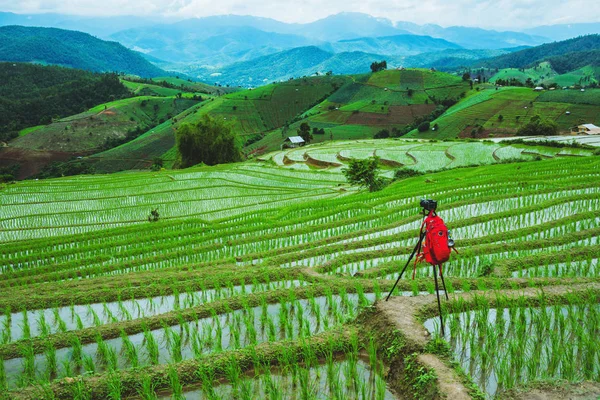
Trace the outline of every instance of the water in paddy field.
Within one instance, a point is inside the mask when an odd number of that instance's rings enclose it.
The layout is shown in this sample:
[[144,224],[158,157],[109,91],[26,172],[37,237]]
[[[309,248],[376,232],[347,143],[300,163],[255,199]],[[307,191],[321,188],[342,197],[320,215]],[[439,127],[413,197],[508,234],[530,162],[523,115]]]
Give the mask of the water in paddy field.
[[600,266],[598,258],[588,260],[574,261],[567,263],[550,264],[546,265],[538,266],[512,272],[512,277],[528,277],[526,278],[537,277],[596,277],[600,275]]
[[176,325],[131,335],[125,340],[121,337],[103,340],[99,343],[83,344],[80,356],[73,347],[56,349],[54,354],[45,353],[5,360],[4,367],[8,386],[12,388],[19,387],[27,383],[27,379],[50,377],[59,377],[79,375],[89,371],[101,372],[109,368],[112,362],[113,368],[124,369],[133,367],[130,348],[135,348],[134,361],[141,366],[153,364],[166,364],[224,350],[240,348],[255,344],[314,335],[355,316],[359,309],[359,304],[365,305],[372,304],[375,300],[375,294],[364,294],[363,298],[355,294],[316,297],[312,299],[301,299],[290,302],[271,304],[238,310]]
[[[598,330],[600,326],[600,303],[590,305],[560,305],[541,308],[512,308],[481,310],[444,315],[445,340],[450,344],[454,358],[488,397],[492,398],[503,390],[532,381],[564,379],[568,381],[597,380],[600,375],[600,342],[598,338]],[[426,329],[433,334],[439,334],[439,316],[427,320],[424,324]]]
[[[267,282],[203,290],[189,293],[185,292],[175,295],[157,296],[150,298],[132,299],[119,302],[97,303],[86,305],[78,305],[61,307],[49,309],[12,313],[8,321],[6,315],[0,315],[0,344],[15,341],[20,339],[97,326],[110,323],[130,320],[158,315],[177,310],[191,307],[240,294],[258,293],[270,290],[304,286],[308,282],[295,280]],[[28,328],[28,334],[24,332],[26,324]],[[28,321],[25,325],[25,315]]]
[[[243,398],[268,399],[270,393],[277,392],[279,398],[292,400],[308,398],[321,399],[329,399],[333,398],[352,399],[392,400],[396,398],[387,388],[383,379],[375,372],[371,368],[368,363],[360,359],[335,361],[332,365],[320,365],[309,369],[297,366],[296,374],[289,370],[277,370],[257,377],[251,376],[245,376],[235,389],[230,383],[216,386],[213,389],[217,397],[223,399]],[[183,397],[190,400],[210,399],[201,388],[184,390]],[[167,400],[173,398],[169,395],[159,396],[160,400]]]

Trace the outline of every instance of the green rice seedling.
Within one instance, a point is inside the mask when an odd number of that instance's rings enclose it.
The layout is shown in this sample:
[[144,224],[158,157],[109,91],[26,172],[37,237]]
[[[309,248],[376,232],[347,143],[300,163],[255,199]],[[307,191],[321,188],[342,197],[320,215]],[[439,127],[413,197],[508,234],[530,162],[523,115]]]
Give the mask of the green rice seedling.
[[26,383],[34,381],[35,377],[35,353],[33,347],[29,344],[21,344],[20,347],[20,352],[23,358],[23,371],[22,380]]
[[47,400],[54,400],[57,398],[49,382],[45,382],[43,383],[36,383],[35,385],[34,394],[36,398]]
[[4,360],[0,360],[0,392],[6,393],[8,390],[7,379],[5,367],[4,362]]
[[106,382],[107,387],[108,397],[113,400],[120,400],[123,395],[123,384],[121,378],[119,374],[112,371],[108,376]]
[[45,347],[45,352],[44,352],[46,363],[46,372],[48,379],[52,379],[56,374],[57,370],[56,355],[56,350],[52,342],[46,342]]
[[74,375],[72,366],[71,361],[67,358],[63,359],[62,359],[61,363],[63,371],[63,376],[66,377],[70,377]]
[[169,343],[169,351],[172,361],[176,362],[180,362],[182,359],[182,339],[181,335],[177,332],[171,331]]
[[72,346],[71,358],[74,363],[78,367],[82,365],[83,347],[83,346],[80,340],[77,336],[75,336],[70,340],[71,348]]
[[78,330],[84,329],[84,325],[81,319],[80,315],[77,314],[75,317],[76,319],[76,325]]
[[226,376],[233,389],[233,396],[238,397],[239,386],[241,379],[242,372],[238,361],[236,357],[232,356],[226,366],[225,369]]
[[139,361],[137,349],[134,344],[133,344],[123,329],[121,335],[123,345],[123,349],[125,350],[128,361],[132,368],[139,368]]
[[145,327],[144,334],[144,340],[150,364],[154,365],[158,365],[159,355],[159,349],[158,344],[155,339],[151,332]]
[[92,374],[96,372],[96,366],[93,359],[90,355],[86,354],[84,354],[82,358],[83,363],[83,367],[86,372]]
[[141,382],[141,386],[137,390],[137,394],[144,400],[155,400],[159,398],[156,394],[156,384],[152,380],[151,375],[143,375]]
[[2,334],[0,338],[0,340],[2,344],[9,343],[11,340],[11,320],[8,316],[11,314],[7,314],[7,316],[4,320],[2,326]]
[[22,337],[23,339],[27,339],[31,338],[31,332],[28,318],[27,311],[24,309],[22,312],[23,317],[22,320],[23,321],[20,325],[20,326],[22,333]]
[[219,397],[215,391],[214,386],[215,379],[214,377],[214,373],[213,369],[207,366],[201,366],[196,373],[202,386],[202,391],[204,395],[209,399],[218,399]]
[[171,398],[179,400],[185,398],[183,395],[183,386],[179,379],[179,374],[176,369],[173,365],[169,365],[167,371],[167,375],[169,378],[169,386],[171,390]]
[[70,386],[72,395],[74,400],[91,400],[92,396],[90,390],[86,386],[82,379],[76,379],[72,385]]
[[248,379],[242,379],[239,384],[239,398],[242,400],[251,400],[254,398],[254,394],[252,388],[252,381]]
[[40,332],[40,336],[45,337],[49,335],[50,333],[50,327],[47,322],[45,316],[45,314],[42,310],[38,315],[37,322],[38,328]]

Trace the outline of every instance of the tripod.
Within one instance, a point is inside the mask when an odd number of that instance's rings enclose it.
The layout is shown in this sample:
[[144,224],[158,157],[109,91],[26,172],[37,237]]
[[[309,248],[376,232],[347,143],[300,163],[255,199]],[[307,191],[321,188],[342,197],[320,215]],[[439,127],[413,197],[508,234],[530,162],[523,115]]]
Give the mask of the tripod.
[[[413,250],[400,274],[393,287],[386,298],[386,301],[388,301],[407,268],[413,257],[421,251],[423,241],[427,232],[425,225],[425,217],[428,215],[436,215],[434,210],[428,210],[423,210],[424,217],[422,222],[418,241]],[[445,336],[443,319],[439,291],[437,275],[438,271],[441,279],[446,299],[449,300],[448,295],[442,271],[441,264],[438,265],[432,264],[438,306],[442,336]],[[413,278],[414,280],[414,273]]]

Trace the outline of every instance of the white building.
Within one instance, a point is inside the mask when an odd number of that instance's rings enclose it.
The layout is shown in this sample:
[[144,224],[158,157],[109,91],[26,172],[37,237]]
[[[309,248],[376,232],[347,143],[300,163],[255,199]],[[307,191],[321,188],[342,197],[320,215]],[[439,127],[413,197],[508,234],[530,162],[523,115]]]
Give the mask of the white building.
[[591,135],[600,135],[600,127],[597,126],[593,124],[583,124],[578,126],[577,127],[577,133],[581,133]]

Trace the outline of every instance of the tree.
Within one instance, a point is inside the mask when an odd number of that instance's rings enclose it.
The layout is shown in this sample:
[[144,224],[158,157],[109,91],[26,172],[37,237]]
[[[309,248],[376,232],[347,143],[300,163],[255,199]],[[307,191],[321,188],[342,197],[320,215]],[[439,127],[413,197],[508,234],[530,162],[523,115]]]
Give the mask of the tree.
[[231,125],[227,124],[220,120],[214,119],[208,115],[204,115],[201,120],[194,124],[185,124],[180,126],[176,134],[176,145],[178,153],[180,167],[185,168],[199,163],[203,163],[209,165],[239,161],[242,159],[241,150],[241,143],[239,139],[232,129]]
[[554,121],[548,120],[542,120],[539,115],[536,115],[531,118],[530,122],[520,128],[517,132],[517,136],[550,136],[558,134],[558,125]]
[[379,168],[379,157],[371,157],[364,159],[350,159],[348,167],[342,170],[346,178],[351,185],[355,185],[367,188],[371,192],[377,191],[384,187],[386,181],[378,176]]
[[376,139],[388,138],[390,137],[390,133],[388,130],[384,129],[379,131],[374,135],[375,140]]
[[370,67],[373,73],[385,70],[387,69],[387,62],[384,60],[380,62],[373,62]]
[[311,133],[309,124],[305,122],[303,122],[297,130],[297,135],[301,137],[305,142],[307,145],[313,138],[313,137]]
[[413,93],[414,95],[414,90],[412,89],[408,89],[407,93],[408,97],[412,97]]
[[418,131],[421,132],[425,132],[429,130],[430,128],[430,122],[428,121],[424,121],[418,125]]
[[462,75],[462,80],[465,81],[469,81],[471,78],[471,76],[469,72],[467,72]]

